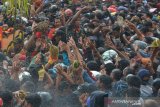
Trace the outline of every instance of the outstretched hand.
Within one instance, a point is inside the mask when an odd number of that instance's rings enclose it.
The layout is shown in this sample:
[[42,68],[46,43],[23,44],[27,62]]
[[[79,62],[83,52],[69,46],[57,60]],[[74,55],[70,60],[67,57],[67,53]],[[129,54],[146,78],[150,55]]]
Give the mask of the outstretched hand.
[[105,39],[105,43],[106,47],[114,49],[116,49],[116,47],[112,42],[110,38],[111,37],[107,35]]

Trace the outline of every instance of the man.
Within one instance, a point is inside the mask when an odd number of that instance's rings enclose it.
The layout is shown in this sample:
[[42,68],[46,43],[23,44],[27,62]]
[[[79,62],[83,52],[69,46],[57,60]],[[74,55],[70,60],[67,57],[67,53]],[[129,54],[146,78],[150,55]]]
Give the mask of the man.
[[20,100],[18,100],[18,105],[15,107],[40,107],[41,103],[41,97],[37,94],[31,94],[27,96],[26,97],[24,101]]
[[106,75],[101,75],[98,80],[97,83],[97,87],[98,85],[99,90],[106,92],[107,95],[108,93],[108,96],[112,96],[111,87],[112,89],[112,81],[111,77],[110,77]]
[[113,81],[113,88],[112,86],[113,90],[113,95],[116,97],[124,97],[125,93],[125,92],[128,88],[128,86],[126,82],[122,80],[122,71],[119,69],[114,69],[113,71],[112,69],[111,76],[111,77]]

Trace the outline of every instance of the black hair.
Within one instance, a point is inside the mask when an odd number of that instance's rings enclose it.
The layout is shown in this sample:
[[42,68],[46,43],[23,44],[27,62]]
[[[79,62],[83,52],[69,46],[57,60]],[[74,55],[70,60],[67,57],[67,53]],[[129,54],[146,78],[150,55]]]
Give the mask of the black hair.
[[130,65],[130,64],[129,60],[123,59],[121,59],[118,63],[118,68],[123,71],[126,67]]
[[9,107],[13,104],[11,103],[13,99],[13,95],[12,92],[8,91],[1,91],[0,94],[0,98],[2,98],[3,102],[3,107]]
[[11,79],[6,78],[4,82],[5,90],[7,90],[13,92],[19,90],[20,86],[19,82],[16,81]]
[[26,97],[25,99],[27,102],[28,103],[32,105],[32,107],[40,107],[41,103],[41,97],[37,94],[31,94],[27,96]]
[[146,34],[149,30],[149,28],[145,26],[141,28],[141,32],[144,34]]
[[154,41],[153,38],[149,37],[145,37],[145,40],[147,44],[150,44]]
[[113,76],[116,81],[118,81],[122,78],[123,74],[121,70],[119,69],[113,69],[112,72]]
[[112,63],[107,63],[109,64],[105,64],[105,68],[106,74],[110,75],[110,73],[113,72],[111,71],[117,67]]
[[59,60],[63,60],[63,55],[61,54],[59,54],[58,58]]
[[127,67],[125,70],[126,70],[126,75],[131,74],[135,75],[133,74],[135,74],[132,68]]
[[149,17],[151,20],[153,16],[152,13],[146,13],[147,17]]
[[100,83],[103,83],[106,89],[111,89],[112,87],[112,80],[110,76],[104,75],[102,75],[99,77]]
[[159,90],[160,88],[160,79],[158,78],[154,80],[152,86],[156,88],[155,89]]
[[139,98],[140,96],[140,89],[135,87],[130,87],[129,89],[128,87],[127,93],[126,91],[127,97],[135,98]]
[[90,106],[93,107],[104,107],[104,98],[106,94],[104,93],[106,92],[100,91],[95,91],[91,94],[90,99]]
[[141,80],[138,76],[132,75],[134,76],[130,76],[127,78],[127,82],[130,87],[133,87],[140,88],[141,84]]
[[103,13],[99,12],[97,14],[96,12],[96,17],[100,20],[102,20],[104,17]]
[[97,62],[93,61],[90,61],[87,63],[87,67],[91,70],[98,71],[100,70],[100,66],[98,66]]
[[114,31],[118,31],[119,32],[120,30],[120,26],[118,24],[114,24],[116,25],[113,25],[112,30]]
[[35,92],[36,88],[35,90],[35,86],[34,83],[30,81],[25,81],[27,82],[23,82],[25,83],[21,85],[25,88],[25,89],[27,92],[31,92],[31,93]]
[[42,67],[42,65],[40,64],[33,67],[30,67],[29,72],[30,73],[32,77],[32,81],[36,84],[37,84],[39,77],[38,72]]

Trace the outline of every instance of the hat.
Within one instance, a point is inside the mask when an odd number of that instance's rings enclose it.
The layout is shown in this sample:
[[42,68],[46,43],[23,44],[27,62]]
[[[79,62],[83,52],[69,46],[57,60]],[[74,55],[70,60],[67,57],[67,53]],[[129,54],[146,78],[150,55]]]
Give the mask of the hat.
[[148,46],[146,42],[138,40],[136,40],[133,44],[137,45],[139,48],[143,50],[146,49],[147,45]]
[[102,55],[102,59],[103,59],[105,64],[108,63],[108,60],[111,60],[117,56],[115,55],[118,55],[116,51],[112,50],[107,50],[109,51],[105,51]]
[[18,76],[20,81],[22,81],[24,79],[30,79],[31,77],[30,73],[25,71],[25,72],[20,73],[19,76]]
[[153,84],[152,85],[158,89],[160,89],[160,78],[156,78],[153,82]]
[[66,9],[65,11],[65,15],[68,16],[72,16],[73,15],[73,11],[70,9]]
[[140,69],[137,74],[143,81],[144,76],[145,77],[149,77],[150,75],[150,74],[149,70],[144,69]]
[[118,8],[118,12],[119,11],[123,10],[128,11],[128,8],[123,6],[119,6]]
[[158,9],[156,8],[152,8],[148,10],[150,11],[148,12],[152,13],[156,11]]

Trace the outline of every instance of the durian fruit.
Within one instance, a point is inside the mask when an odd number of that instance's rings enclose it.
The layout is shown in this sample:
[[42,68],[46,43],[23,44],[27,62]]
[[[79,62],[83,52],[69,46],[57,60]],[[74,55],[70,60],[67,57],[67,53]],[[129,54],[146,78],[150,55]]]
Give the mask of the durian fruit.
[[44,76],[46,71],[45,70],[44,65],[43,68],[38,71],[39,79],[39,81],[43,81]]
[[58,57],[59,51],[58,47],[54,46],[56,45],[51,45],[49,51],[50,52],[49,61],[47,61],[51,64],[52,64],[58,60]]
[[150,46],[150,47],[154,47],[152,48],[156,47],[160,47],[160,39],[155,39],[157,40],[154,40]]
[[25,91],[21,90],[19,92],[19,96],[21,100],[24,100],[27,95]]
[[49,21],[41,21],[43,22],[39,22],[35,28],[36,33],[37,32],[41,32],[44,33],[48,30],[49,26]]
[[80,66],[80,64],[78,60],[74,60],[73,63],[73,68],[76,69]]

